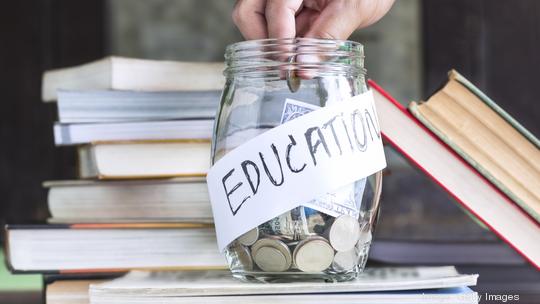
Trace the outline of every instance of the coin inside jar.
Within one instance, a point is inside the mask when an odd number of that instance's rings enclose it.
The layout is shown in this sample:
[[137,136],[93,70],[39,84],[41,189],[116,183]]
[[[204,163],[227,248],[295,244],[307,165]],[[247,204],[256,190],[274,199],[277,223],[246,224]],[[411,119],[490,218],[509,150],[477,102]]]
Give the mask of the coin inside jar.
[[230,248],[231,252],[234,252],[239,263],[245,272],[246,271],[252,271],[253,269],[253,262],[249,249],[245,246],[242,245],[238,243],[234,243],[236,244]]
[[251,254],[255,263],[261,270],[269,272],[280,272],[288,270],[292,263],[292,257],[288,246],[284,243],[276,239],[270,238],[259,239],[251,248]]
[[372,239],[372,234],[370,228],[368,224],[367,224],[362,227],[359,237],[358,244],[363,245],[370,243]]
[[337,271],[345,271],[352,270],[357,263],[358,257],[357,253],[355,249],[351,249],[353,250],[342,252],[337,252],[334,257],[334,259],[332,263],[332,268]]
[[329,241],[333,248],[337,251],[348,251],[352,249],[356,244],[359,238],[360,234],[360,226],[357,220],[353,217],[346,215],[344,215],[337,218],[333,223],[330,229],[329,234]]
[[257,240],[259,237],[259,231],[257,227],[255,227],[255,228],[249,231],[242,235],[237,239],[242,245],[249,246],[253,245]]
[[303,272],[321,272],[328,268],[332,263],[334,256],[334,250],[324,238],[320,237],[311,237],[300,242],[296,247],[293,254],[296,267]]
[[[298,78],[296,71],[291,68],[288,68],[286,72],[286,79],[287,85],[289,89],[292,93],[297,92],[301,84],[301,80],[299,76]],[[288,61],[289,63],[293,63],[295,60],[295,56],[291,56]]]

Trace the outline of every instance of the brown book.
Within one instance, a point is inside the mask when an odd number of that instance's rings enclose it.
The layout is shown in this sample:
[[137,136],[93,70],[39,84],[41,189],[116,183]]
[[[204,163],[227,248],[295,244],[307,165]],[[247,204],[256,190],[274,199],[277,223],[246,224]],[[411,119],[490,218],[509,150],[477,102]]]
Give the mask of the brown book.
[[534,218],[540,222],[540,150],[538,146],[538,140],[479,90],[455,71],[450,71],[449,79],[445,86],[426,101],[419,104],[413,102],[409,107],[412,114],[444,141],[470,164]]
[[47,304],[86,304],[90,303],[88,291],[91,284],[96,284],[105,282],[105,280],[63,280],[61,281],[56,281],[52,283],[47,285],[45,295]]

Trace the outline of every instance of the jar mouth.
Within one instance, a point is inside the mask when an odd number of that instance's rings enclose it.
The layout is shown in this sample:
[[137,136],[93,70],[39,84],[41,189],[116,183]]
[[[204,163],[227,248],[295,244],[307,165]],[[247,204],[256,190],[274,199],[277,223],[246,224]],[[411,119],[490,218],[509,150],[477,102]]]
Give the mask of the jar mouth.
[[365,74],[364,63],[364,49],[362,43],[345,40],[321,39],[311,38],[286,38],[282,39],[265,39],[244,41],[232,44],[226,48],[225,59],[227,66],[223,74],[228,77],[240,76],[249,77],[269,77],[280,71],[308,71],[322,76],[347,74],[356,76]]

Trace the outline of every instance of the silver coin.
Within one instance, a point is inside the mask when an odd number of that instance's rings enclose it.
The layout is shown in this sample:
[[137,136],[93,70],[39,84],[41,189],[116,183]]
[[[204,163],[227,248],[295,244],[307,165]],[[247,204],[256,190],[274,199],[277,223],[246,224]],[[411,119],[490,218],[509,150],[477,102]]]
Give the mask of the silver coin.
[[[296,71],[292,69],[289,67],[286,72],[286,79],[287,85],[290,91],[294,93],[294,92],[298,91],[299,88],[301,84],[301,79],[297,75]],[[289,63],[293,63],[295,60],[295,56],[291,56],[288,61]]]
[[252,271],[253,269],[253,261],[249,250],[247,247],[235,242],[235,245],[231,246],[229,249],[236,257],[240,267],[245,271]]
[[353,249],[359,239],[360,233],[360,226],[357,220],[353,217],[347,215],[343,215],[335,219],[335,220],[330,228],[329,235],[329,241],[333,248],[337,251],[348,251]]
[[304,272],[320,272],[325,270],[332,264],[334,256],[334,250],[330,245],[327,240],[321,237],[311,237],[304,240],[297,245],[293,254],[295,267]]
[[258,240],[251,248],[251,254],[255,263],[261,270],[269,272],[280,272],[288,270],[292,263],[292,256],[289,247],[281,241],[273,238],[264,238]]
[[361,245],[369,244],[370,243],[372,239],[372,235],[369,223],[366,223],[362,228],[359,235],[358,244]]
[[358,263],[358,255],[356,249],[353,249],[349,251],[345,251],[337,252],[334,257],[332,264],[332,268],[337,271],[346,271],[353,270],[353,269]]
[[253,245],[257,240],[259,237],[259,231],[257,227],[254,228],[242,235],[237,239],[242,245],[249,246]]
[[257,252],[254,257],[255,262],[260,269],[267,272],[281,272],[286,270],[289,268],[286,262],[286,258],[281,251],[273,247],[261,247]]

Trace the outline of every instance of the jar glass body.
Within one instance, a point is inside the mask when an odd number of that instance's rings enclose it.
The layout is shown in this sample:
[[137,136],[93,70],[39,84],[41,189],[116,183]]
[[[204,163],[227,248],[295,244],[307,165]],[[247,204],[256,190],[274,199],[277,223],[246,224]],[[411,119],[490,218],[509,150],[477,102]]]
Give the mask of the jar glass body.
[[[315,108],[347,101],[351,97],[366,92],[363,47],[357,42],[298,38],[296,39],[247,41],[228,46],[226,55],[227,67],[225,72],[227,79],[215,124],[212,148],[212,163],[216,162],[226,154],[247,141],[282,123],[286,98],[304,102]],[[270,281],[319,279],[337,281],[353,279],[362,271],[366,263],[377,212],[382,180],[382,172],[378,172],[318,199],[345,200],[357,209],[352,235],[337,233],[344,220],[316,210],[300,206],[256,227],[230,244],[225,253],[233,275],[244,280]],[[339,248],[335,243],[353,241],[353,247]],[[298,191],[309,191],[309,189],[298,189]]]

